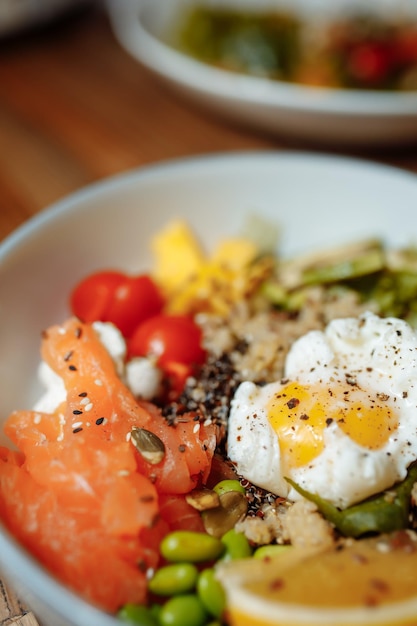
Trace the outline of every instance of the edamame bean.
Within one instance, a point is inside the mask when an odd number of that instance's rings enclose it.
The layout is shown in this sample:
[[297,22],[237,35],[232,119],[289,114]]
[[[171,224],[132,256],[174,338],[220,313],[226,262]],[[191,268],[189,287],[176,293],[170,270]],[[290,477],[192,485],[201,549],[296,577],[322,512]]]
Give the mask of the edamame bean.
[[152,578],[149,582],[148,587],[152,593],[163,596],[169,596],[187,592],[193,590],[196,584],[198,573],[196,566],[191,563],[178,563],[165,566],[157,570]]
[[172,597],[162,607],[159,616],[159,622],[160,626],[204,626],[208,618],[207,612],[203,604],[198,596],[194,594],[185,594]]
[[129,603],[123,606],[118,612],[117,616],[121,621],[131,625],[138,626],[158,626],[158,622],[152,613],[150,609],[145,606]]
[[230,560],[242,558],[247,558],[252,556],[252,550],[248,540],[244,533],[238,532],[233,528],[224,534],[221,539],[222,543],[224,543],[226,550],[223,556],[223,560]]
[[216,484],[213,489],[219,496],[226,492],[233,491],[237,491],[242,493],[246,493],[244,488],[238,480],[230,479],[225,479]]
[[202,532],[190,531],[174,531],[164,537],[160,545],[160,552],[165,559],[171,562],[189,562],[193,563],[214,560],[218,559],[224,551],[225,547],[221,540],[217,538]]
[[255,559],[256,558],[262,559],[263,558],[269,558],[281,554],[290,549],[291,549],[291,545],[277,545],[273,544],[271,545],[265,545],[260,547],[256,549],[253,555]]
[[207,611],[214,617],[219,618],[222,616],[226,605],[226,599],[224,590],[221,584],[217,579],[213,568],[207,568],[200,573],[197,583],[197,593]]

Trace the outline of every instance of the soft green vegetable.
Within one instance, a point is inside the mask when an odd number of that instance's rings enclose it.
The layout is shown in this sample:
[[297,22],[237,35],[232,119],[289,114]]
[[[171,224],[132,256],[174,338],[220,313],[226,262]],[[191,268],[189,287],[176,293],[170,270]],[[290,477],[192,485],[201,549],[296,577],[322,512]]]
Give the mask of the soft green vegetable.
[[119,610],[117,617],[124,623],[136,626],[159,626],[158,622],[151,609],[149,609],[145,606],[128,603]]
[[261,287],[261,295],[278,308],[293,312],[300,311],[311,296],[311,289],[320,285],[330,297],[348,292],[354,293],[365,304],[369,303],[370,308],[383,317],[392,316],[404,319],[417,328],[417,248],[386,250],[379,240],[367,240],[361,242],[304,256],[278,262],[275,277],[267,279]]
[[378,246],[369,250],[364,251],[362,254],[352,258],[348,257],[342,260],[332,263],[308,267],[302,272],[303,284],[319,284],[342,281],[373,273],[379,271],[384,268],[385,259],[383,251]]
[[310,493],[302,488],[289,478],[285,478],[297,492],[307,499],[315,503],[322,514],[329,521],[345,536],[356,537],[371,533],[388,533],[408,527],[410,506],[411,492],[413,485],[417,480],[417,462],[410,466],[406,479],[387,491],[367,499],[360,503],[342,510],[336,507],[328,501],[315,494]]
[[199,576],[197,583],[197,592],[199,597],[207,611],[212,617],[220,618],[225,610],[226,602],[226,597],[222,584],[216,579],[214,568],[209,568],[202,571]]
[[253,555],[254,558],[261,559],[274,557],[280,554],[282,554],[291,549],[291,545],[287,544],[283,545],[273,544],[268,545],[263,545],[256,549]]
[[174,562],[189,562],[193,563],[214,560],[220,557],[224,551],[225,547],[220,539],[202,532],[186,531],[174,531],[163,538],[160,547],[160,551],[163,557],[169,561]]
[[160,626],[205,626],[208,616],[206,609],[198,596],[194,594],[185,594],[172,597],[162,606],[159,616],[159,620]]
[[148,587],[152,593],[163,596],[169,596],[187,592],[194,589],[198,576],[198,571],[195,565],[191,563],[177,563],[159,568],[149,582]]
[[245,489],[238,480],[232,479],[225,479],[216,484],[213,489],[220,497],[224,493],[232,491],[237,491],[245,494]]
[[252,554],[252,549],[247,538],[244,533],[238,532],[233,528],[223,535],[221,539],[222,543],[224,544],[226,549],[223,555],[223,560],[230,560],[250,557]]
[[295,16],[282,12],[273,11],[261,14],[255,11],[241,11],[226,7],[215,8],[211,7],[197,6],[187,14],[177,38],[180,50],[202,61],[235,71],[283,79],[290,79],[298,61],[299,49],[299,21]]

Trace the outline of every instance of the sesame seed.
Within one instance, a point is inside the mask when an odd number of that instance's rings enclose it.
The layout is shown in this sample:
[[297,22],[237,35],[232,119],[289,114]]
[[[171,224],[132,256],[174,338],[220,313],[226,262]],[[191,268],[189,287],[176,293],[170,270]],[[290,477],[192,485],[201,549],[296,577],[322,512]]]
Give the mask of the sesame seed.
[[196,423],[194,426],[193,431],[194,434],[198,433],[200,429],[200,423]]
[[96,425],[106,424],[104,423],[106,423],[106,419],[105,417],[101,417],[99,418],[95,421]]
[[81,392],[79,395],[78,393],[79,397],[85,398],[87,396],[87,392]]
[[75,434],[80,432],[84,429],[81,427],[74,429],[73,432]]
[[86,394],[82,397],[84,398],[80,401],[80,405],[84,406],[90,403],[90,399],[88,398]]
[[83,412],[81,410],[77,410],[77,408],[75,411],[74,409],[72,413],[75,415],[81,415]]
[[103,382],[99,379],[97,379],[94,381],[95,385],[100,386],[104,385],[103,384]]
[[69,368],[69,370],[73,371],[77,371],[77,369],[74,365],[70,365]]
[[83,425],[83,422],[81,421],[77,422],[74,422],[72,426],[73,429],[76,429]]
[[84,407],[86,412],[90,411],[93,407],[94,406],[92,402],[90,402]]
[[39,424],[41,421],[41,417],[42,417],[40,413],[35,413],[34,418],[33,420],[34,424]]
[[119,470],[118,475],[121,476],[128,476],[130,472],[127,470]]

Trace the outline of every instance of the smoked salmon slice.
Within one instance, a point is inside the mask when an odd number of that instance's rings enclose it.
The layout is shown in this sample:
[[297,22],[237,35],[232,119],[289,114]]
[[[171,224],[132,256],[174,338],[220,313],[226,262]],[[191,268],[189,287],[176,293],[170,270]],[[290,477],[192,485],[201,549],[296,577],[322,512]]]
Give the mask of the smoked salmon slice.
[[[43,360],[64,380],[67,398],[52,414],[35,411],[14,411],[5,423],[5,432],[18,450],[0,449],[0,514],[11,531],[34,555],[62,581],[100,607],[113,612],[126,602],[146,602],[146,569],[157,567],[159,560],[159,543],[167,532],[177,527],[202,529],[199,515],[185,502],[185,494],[208,479],[216,442],[216,426],[204,422],[195,414],[186,414],[175,424],[168,423],[157,407],[149,403],[139,403],[117,375],[112,358],[102,344],[92,326],[72,317],[61,325],[52,326],[43,335],[41,350]],[[149,430],[163,442],[165,453],[161,461],[155,464],[146,460],[132,442],[132,428]]]

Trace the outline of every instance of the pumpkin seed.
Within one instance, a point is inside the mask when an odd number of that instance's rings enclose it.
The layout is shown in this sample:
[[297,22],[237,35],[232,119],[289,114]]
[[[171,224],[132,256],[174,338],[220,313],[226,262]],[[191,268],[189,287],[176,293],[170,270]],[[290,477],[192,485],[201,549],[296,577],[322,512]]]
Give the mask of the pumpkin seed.
[[131,441],[137,450],[146,461],[153,465],[159,464],[165,458],[165,445],[159,437],[149,430],[137,427],[133,427],[131,431]]
[[203,511],[214,508],[220,506],[220,500],[219,496],[215,491],[208,489],[195,489],[186,495],[186,501],[194,508],[199,511]]
[[232,529],[239,520],[246,514],[248,506],[247,500],[244,494],[238,491],[228,491],[219,496],[220,502],[220,506],[203,512],[202,517],[205,529],[208,534],[218,538],[222,537],[225,533]]

